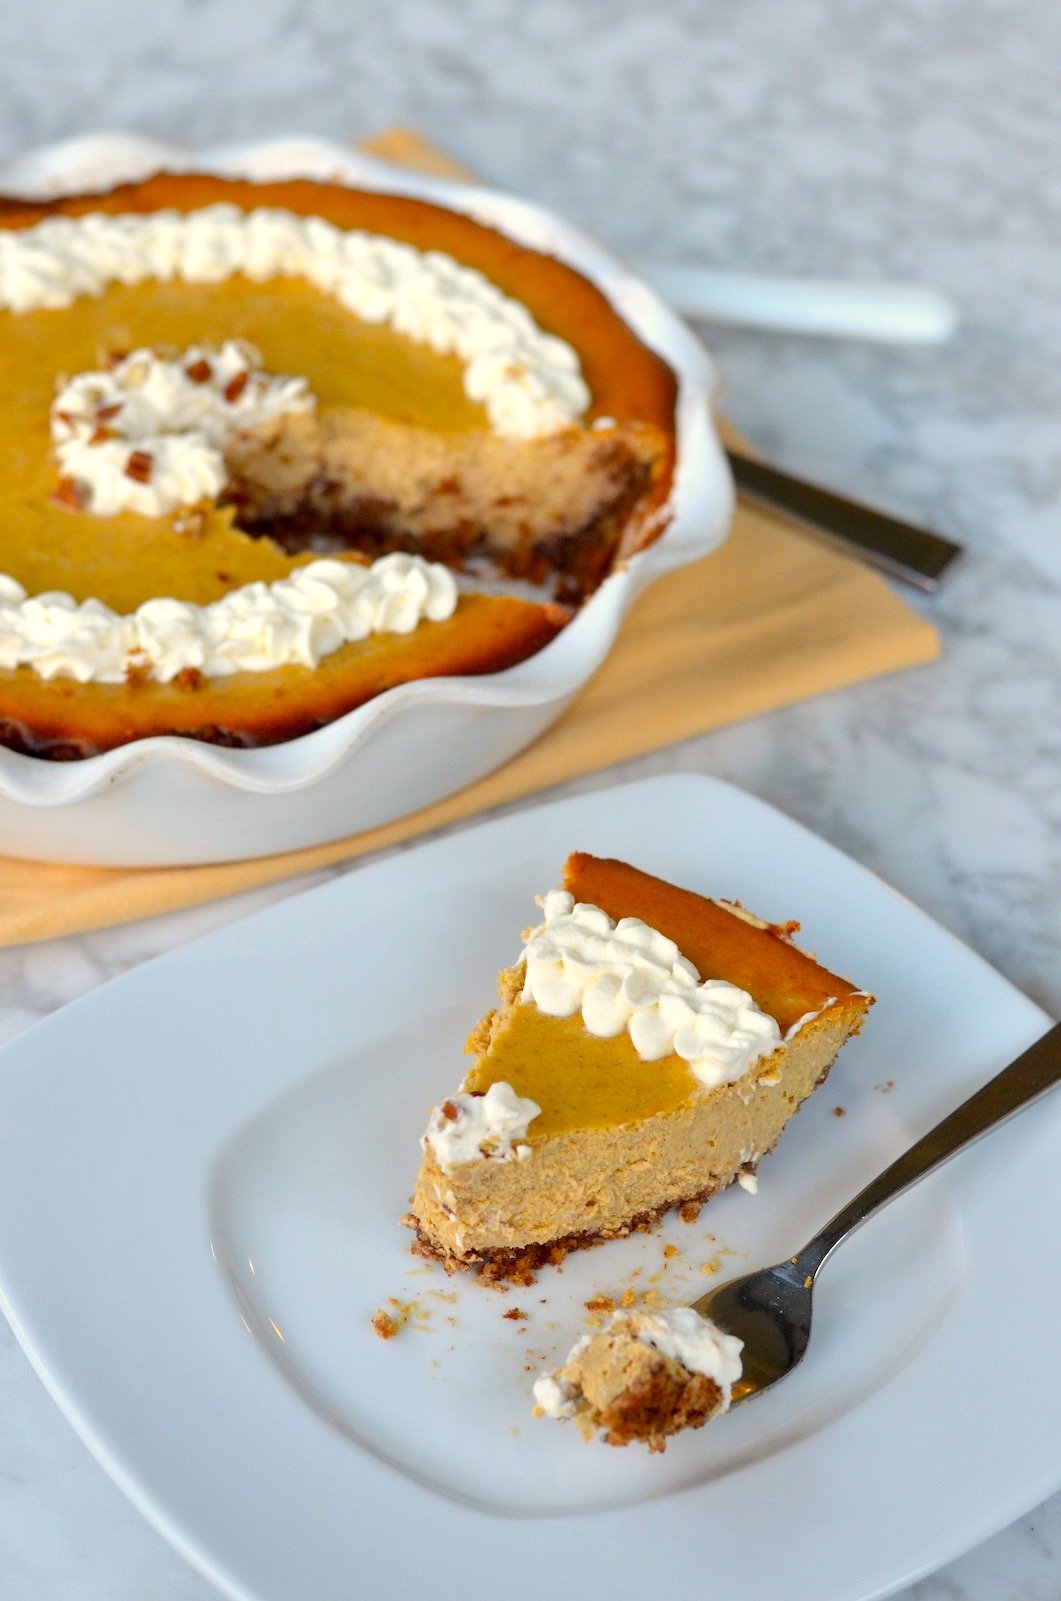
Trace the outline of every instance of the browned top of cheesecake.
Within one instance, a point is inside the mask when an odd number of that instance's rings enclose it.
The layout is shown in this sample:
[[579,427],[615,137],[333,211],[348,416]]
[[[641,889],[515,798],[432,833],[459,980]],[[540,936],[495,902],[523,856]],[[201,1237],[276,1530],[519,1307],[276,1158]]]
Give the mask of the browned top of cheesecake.
[[[207,175],[164,173],[107,191],[34,202],[0,197],[0,228],[22,229],[52,216],[194,210],[224,201],[244,209],[276,207],[451,254],[524,304],[542,328],[574,345],[593,399],[584,424],[608,417],[617,429],[571,428],[557,438],[511,444],[490,439],[482,406],[464,395],[459,364],[388,329],[365,323],[319,289],[302,280],[115,283],[66,307],[0,314],[0,494],[10,516],[0,567],[33,594],[57,589],[128,612],[156,595],[206,605],[245,583],[275,581],[309,558],[297,516],[281,508],[297,539],[285,545],[273,507],[254,517],[238,497],[198,507],[191,535],[183,512],[150,519],[127,511],[102,518],[80,510],[58,483],[49,437],[49,408],[58,375],[92,369],[124,350],[145,346],[173,349],[238,337],[257,347],[267,370],[302,375],[318,398],[321,429],[354,438],[376,429],[345,476],[356,482],[365,460],[395,450],[411,467],[396,480],[410,485],[418,517],[405,505],[389,520],[377,511],[378,489],[353,507],[355,535],[339,544],[368,553],[404,547],[444,561],[464,553],[477,514],[499,522],[509,464],[529,505],[538,451],[550,487],[561,468],[576,481],[586,476],[585,519],[601,522],[583,565],[591,588],[606,561],[658,535],[673,468],[676,380],[669,367],[641,342],[599,291],[575,270],[456,212],[418,200],[305,180],[259,183]],[[310,730],[396,683],[427,675],[495,672],[542,648],[570,613],[482,595],[463,598],[449,624],[424,624],[411,639],[380,638],[344,648],[314,669],[287,668],[207,682],[190,674],[169,685],[131,680],[129,686],[42,679],[26,668],[0,670],[0,741],[38,754],[77,756],[152,734],[188,733],[225,743],[267,743]],[[327,498],[339,473],[336,448],[319,461],[305,448],[294,477],[311,529],[350,513]],[[535,550],[519,551],[519,576],[537,577]],[[643,466],[624,432],[652,438]],[[558,510],[553,549],[564,550],[563,521]],[[565,504],[577,523],[581,502],[568,491]],[[431,506],[449,507],[448,522],[432,516]],[[454,492],[459,467],[465,498]]]
[[[645,1063],[626,1031],[603,1038],[590,1033],[579,1014],[556,1018],[521,1000],[523,969],[519,967],[501,974],[502,1005],[473,1032],[466,1047],[476,1057],[462,1088],[480,1094],[503,1080],[541,1107],[529,1134],[531,1142],[571,1128],[614,1127],[678,1110],[702,1090],[688,1063],[676,1054]],[[564,865],[563,886],[577,900],[602,908],[613,921],[636,917],[672,940],[704,979],[721,979],[745,991],[778,1024],[782,1037],[798,1020],[844,1002],[863,993],[790,943],[795,923],[776,928],[718,902],[666,882],[622,862],[574,852]]]
[[575,852],[565,863],[563,886],[578,901],[598,906],[612,918],[636,917],[673,940],[703,978],[719,977],[748,992],[759,1007],[776,1020],[783,1034],[805,1014],[819,1011],[830,1001],[840,1001],[862,992],[847,980],[829,971],[790,941],[799,924],[766,925],[727,908],[724,904],[671,884],[620,861]]

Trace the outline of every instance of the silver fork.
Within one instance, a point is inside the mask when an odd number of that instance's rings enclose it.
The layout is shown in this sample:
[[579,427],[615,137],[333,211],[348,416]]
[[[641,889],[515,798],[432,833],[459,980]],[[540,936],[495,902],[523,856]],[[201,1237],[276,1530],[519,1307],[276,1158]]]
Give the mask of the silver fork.
[[886,1204],[993,1129],[1044,1095],[1061,1080],[1061,1024],[1056,1024],[1042,1038],[916,1142],[841,1209],[801,1250],[785,1261],[720,1285],[694,1303],[694,1310],[744,1342],[742,1379],[733,1387],[733,1404],[770,1388],[800,1364],[811,1335],[813,1290],[819,1270],[841,1243]]

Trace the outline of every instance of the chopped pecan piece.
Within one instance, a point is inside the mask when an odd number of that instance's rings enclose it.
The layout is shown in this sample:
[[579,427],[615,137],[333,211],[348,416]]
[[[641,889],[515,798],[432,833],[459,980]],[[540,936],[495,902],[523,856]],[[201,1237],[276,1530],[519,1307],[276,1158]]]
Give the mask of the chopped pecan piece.
[[135,450],[130,453],[125,466],[125,475],[137,482],[143,484],[150,482],[153,465],[153,457],[149,452]]
[[224,396],[230,405],[234,405],[243,393],[250,382],[250,373],[237,373],[234,378],[230,378],[224,389]]
[[198,384],[203,384],[209,381],[213,375],[213,367],[205,358],[201,358],[185,368],[186,376],[192,381]]
[[244,392],[250,377],[248,371],[242,371],[233,376],[223,391],[225,400],[231,404],[236,403]]
[[87,493],[84,485],[71,477],[61,477],[58,481],[54,495],[55,500],[70,509],[78,511],[83,510],[87,502]]

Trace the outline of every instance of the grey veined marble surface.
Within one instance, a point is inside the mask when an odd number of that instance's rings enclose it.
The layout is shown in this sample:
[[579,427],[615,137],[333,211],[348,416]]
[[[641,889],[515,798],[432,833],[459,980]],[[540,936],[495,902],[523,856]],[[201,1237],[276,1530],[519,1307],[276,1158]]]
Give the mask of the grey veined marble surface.
[[[199,143],[304,130],[346,140],[393,121],[413,122],[495,182],[551,204],[622,251],[737,269],[923,281],[951,293],[963,312],[960,334],[945,348],[890,348],[705,329],[726,378],[728,412],[773,459],[959,537],[969,552],[939,598],[920,603],[943,631],[943,661],[703,737],[622,769],[622,775],[686,767],[719,774],[779,805],[896,885],[1056,1015],[1061,1009],[1061,605],[1061,162],[1061,10],[1040,0],[750,0],[738,7],[711,0],[447,0],[350,0],[174,0],[158,6],[121,0],[57,0],[0,7],[0,157],[76,132],[121,127]],[[80,1446],[6,1332],[0,1342],[0,1561],[3,1601],[203,1601],[211,1591],[145,1525]],[[281,889],[146,924],[1,956],[4,1037],[113,974],[281,893]],[[1055,1601],[1061,1593],[1061,1496],[904,1594],[906,1601]]]

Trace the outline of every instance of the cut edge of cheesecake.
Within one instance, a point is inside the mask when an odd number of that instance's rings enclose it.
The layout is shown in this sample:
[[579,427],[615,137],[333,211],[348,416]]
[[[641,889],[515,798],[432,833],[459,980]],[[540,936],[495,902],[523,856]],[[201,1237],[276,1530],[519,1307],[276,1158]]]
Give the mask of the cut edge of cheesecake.
[[[653,1228],[671,1209],[693,1222],[702,1204],[742,1175],[751,1175],[804,1100],[825,1079],[842,1045],[860,1030],[873,997],[826,968],[792,942],[799,924],[767,924],[736,903],[709,899],[619,862],[575,852],[565,865],[562,887],[579,902],[602,909],[614,922],[634,916],[672,940],[704,979],[723,979],[743,990],[779,1025],[780,1043],[736,1080],[705,1089],[690,1076],[689,1094],[666,1110],[611,1124],[535,1134],[533,1118],[520,1151],[534,1160],[500,1161],[485,1157],[443,1169],[425,1135],[424,1154],[411,1209],[403,1221],[417,1232],[411,1249],[452,1271],[470,1270],[487,1281],[531,1282],[539,1267],[559,1264],[570,1251]],[[461,1089],[479,1096],[495,1082],[510,1083],[518,1096],[534,1095],[517,1073],[503,1080],[491,1072],[492,1060],[508,1026],[534,1027],[563,1054],[573,1049],[613,1053],[617,1069],[638,1062],[627,1037],[593,1041],[578,1016],[554,1020],[522,1000],[524,977],[522,962],[499,975],[500,1005],[477,1023],[465,1047],[475,1059]],[[685,1066],[672,1056],[665,1062],[641,1062],[644,1073],[681,1073]]]
[[334,404],[314,413],[283,417],[261,429],[234,436],[227,449],[224,503],[234,507],[239,530],[254,537],[267,537],[289,553],[355,550],[371,557],[402,549],[466,572],[484,561],[507,578],[543,586],[567,603],[579,604],[600,584],[614,562],[630,525],[642,516],[663,471],[667,446],[661,431],[647,424],[617,423],[605,428],[578,423],[536,439],[513,440],[486,432],[446,433]]

